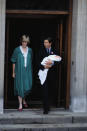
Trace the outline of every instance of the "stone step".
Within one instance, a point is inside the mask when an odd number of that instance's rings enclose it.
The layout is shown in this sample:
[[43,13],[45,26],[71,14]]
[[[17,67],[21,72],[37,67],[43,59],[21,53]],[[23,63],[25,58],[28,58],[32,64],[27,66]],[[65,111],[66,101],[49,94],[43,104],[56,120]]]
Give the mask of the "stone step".
[[62,124],[66,123],[64,124],[69,123],[87,123],[87,116],[69,116],[67,115],[68,116],[63,116],[55,115],[57,116],[53,115],[54,116],[50,115],[41,115],[35,116],[33,115],[31,116],[27,114],[27,117],[25,113],[25,115],[19,114],[15,116],[11,115],[9,116],[5,115],[7,116],[3,116],[1,117],[0,115],[0,124]]
[[83,116],[79,116],[81,115],[77,116],[72,116],[72,123],[87,123],[87,115]]
[[45,115],[47,116],[38,116],[37,117],[35,116],[30,117],[32,116],[27,116],[27,117],[25,116],[21,117],[23,116],[18,116],[14,117],[16,116],[12,117],[13,116],[3,117],[4,118],[0,117],[0,124],[59,124],[68,123],[72,123],[72,117],[70,116],[49,116]]
[[71,113],[73,112],[62,110],[64,111],[60,110],[62,111],[55,109],[57,110],[51,110],[48,115],[43,115],[43,111],[41,108],[40,110],[38,109],[34,110],[36,109],[32,110],[33,109],[29,110],[24,110],[21,112],[16,111],[18,110],[6,110],[5,109],[4,114],[1,115],[0,113],[0,124],[5,124],[3,125],[8,124],[62,124],[77,123],[87,123],[87,114],[85,113]]
[[14,110],[6,110],[5,109],[4,114],[0,115],[0,123],[3,124],[59,124],[68,123],[72,123],[72,116],[70,115],[65,113],[65,111],[63,112],[59,112],[59,110],[55,109],[57,110],[53,109],[51,110],[48,115],[44,115],[43,112],[43,110],[41,109],[25,109],[21,112],[16,111],[18,110],[12,109]]
[[9,124],[5,125],[1,124],[3,125],[0,124],[0,131],[87,131],[87,123],[83,124],[16,124],[18,125],[14,124],[15,125],[11,124],[12,125]]

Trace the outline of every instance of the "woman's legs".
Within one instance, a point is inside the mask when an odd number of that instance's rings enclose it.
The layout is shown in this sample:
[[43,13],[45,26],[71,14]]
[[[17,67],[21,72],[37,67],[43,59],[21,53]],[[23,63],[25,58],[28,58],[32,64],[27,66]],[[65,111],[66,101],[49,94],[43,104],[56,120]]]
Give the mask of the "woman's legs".
[[27,104],[25,98],[23,98],[23,104]]
[[27,103],[24,97],[23,100],[23,105],[25,108],[29,108],[28,107]]
[[22,109],[22,97],[20,96],[18,96],[19,105],[19,109]]
[[23,98],[20,96],[18,96],[19,106],[19,110],[22,109],[22,101],[25,108],[28,108],[28,106],[26,102],[25,98]]

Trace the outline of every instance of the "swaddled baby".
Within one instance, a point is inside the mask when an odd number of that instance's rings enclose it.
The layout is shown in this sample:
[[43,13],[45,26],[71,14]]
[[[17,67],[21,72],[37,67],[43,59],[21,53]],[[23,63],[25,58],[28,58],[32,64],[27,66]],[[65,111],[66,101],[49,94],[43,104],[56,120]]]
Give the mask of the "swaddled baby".
[[[49,60],[53,61],[52,62],[52,66],[55,60],[57,62],[61,61],[61,57],[57,55],[49,55],[49,56],[44,58],[41,63],[41,65],[46,65],[46,62]],[[38,73],[39,79],[40,79],[41,85],[43,85],[46,79],[47,75],[47,73],[49,69],[40,70],[42,69],[40,69]]]

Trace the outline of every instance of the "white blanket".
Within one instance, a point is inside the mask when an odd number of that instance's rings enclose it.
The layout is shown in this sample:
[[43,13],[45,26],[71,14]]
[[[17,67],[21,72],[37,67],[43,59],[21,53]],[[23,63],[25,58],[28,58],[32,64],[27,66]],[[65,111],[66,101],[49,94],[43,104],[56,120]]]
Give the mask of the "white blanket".
[[[46,62],[50,59],[52,62],[57,61],[57,62],[61,61],[61,57],[56,55],[49,55],[49,56],[44,58],[41,63],[41,65],[46,65]],[[41,85],[43,85],[46,79],[47,75],[47,73],[49,69],[40,70],[42,69],[40,69],[38,73],[39,78],[41,83]]]

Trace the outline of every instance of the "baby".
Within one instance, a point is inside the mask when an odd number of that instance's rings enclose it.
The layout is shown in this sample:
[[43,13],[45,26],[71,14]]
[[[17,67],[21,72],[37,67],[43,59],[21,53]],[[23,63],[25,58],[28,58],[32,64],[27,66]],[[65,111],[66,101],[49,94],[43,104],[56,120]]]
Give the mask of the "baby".
[[[41,63],[44,67],[45,66],[47,61],[50,60],[52,61],[52,65],[51,63],[52,66],[55,60],[57,62],[61,61],[62,58],[60,56],[56,55],[49,55],[49,56],[44,58]],[[46,79],[47,75],[47,73],[49,69],[45,69],[43,70],[39,70],[38,74],[41,84],[42,85],[43,85]]]

